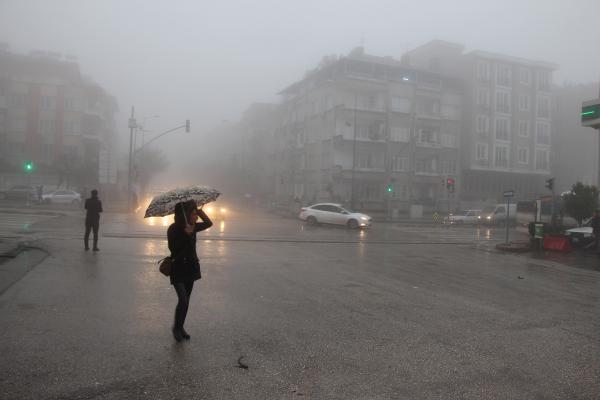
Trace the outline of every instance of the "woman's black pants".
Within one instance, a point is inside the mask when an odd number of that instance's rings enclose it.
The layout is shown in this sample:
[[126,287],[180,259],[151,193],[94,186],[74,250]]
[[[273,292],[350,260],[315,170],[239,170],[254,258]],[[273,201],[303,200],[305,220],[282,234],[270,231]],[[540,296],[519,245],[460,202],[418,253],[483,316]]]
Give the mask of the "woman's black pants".
[[175,309],[174,329],[183,329],[184,324],[188,309],[190,296],[193,288],[193,281],[188,282],[177,282],[173,284],[178,297],[178,301],[177,305]]

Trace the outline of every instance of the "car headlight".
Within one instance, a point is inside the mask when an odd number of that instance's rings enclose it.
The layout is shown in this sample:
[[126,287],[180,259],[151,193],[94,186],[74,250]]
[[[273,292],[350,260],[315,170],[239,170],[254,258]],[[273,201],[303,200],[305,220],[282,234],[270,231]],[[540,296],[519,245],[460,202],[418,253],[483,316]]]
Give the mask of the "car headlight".
[[223,214],[227,213],[227,209],[225,208],[220,208],[220,212]]
[[486,219],[491,220],[491,216],[487,216]]
[[360,217],[361,220],[368,221],[368,218],[366,217]]

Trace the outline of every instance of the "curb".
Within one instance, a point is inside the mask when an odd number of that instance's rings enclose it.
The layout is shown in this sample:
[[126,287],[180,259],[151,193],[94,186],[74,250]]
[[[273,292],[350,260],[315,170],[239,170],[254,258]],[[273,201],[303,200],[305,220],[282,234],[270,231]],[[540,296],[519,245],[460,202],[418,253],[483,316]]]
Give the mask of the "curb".
[[512,242],[507,244],[503,243],[499,243],[495,245],[495,248],[500,251],[514,253],[524,253],[532,251],[532,249],[528,243],[514,243]]
[[63,212],[44,210],[28,209],[24,209],[0,208],[0,213],[24,214],[33,215],[37,215],[60,216],[67,216],[70,214]]

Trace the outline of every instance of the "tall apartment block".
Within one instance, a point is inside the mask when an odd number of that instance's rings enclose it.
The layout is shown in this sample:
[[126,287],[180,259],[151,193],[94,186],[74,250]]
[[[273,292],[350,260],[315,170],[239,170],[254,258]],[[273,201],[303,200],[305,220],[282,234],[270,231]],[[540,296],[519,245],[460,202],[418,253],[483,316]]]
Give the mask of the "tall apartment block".
[[435,40],[405,53],[402,58],[403,65],[456,77],[464,82],[464,116],[461,137],[461,199],[463,204],[500,201],[504,190],[514,190],[518,199],[533,199],[537,195],[545,193],[544,182],[551,174],[552,141],[552,72],[558,67],[551,63],[524,59],[481,51],[464,52],[464,45]]
[[463,86],[460,79],[436,72],[406,66],[390,57],[378,57],[365,54],[362,48],[357,48],[347,56],[326,58],[316,69],[307,73],[305,77],[282,91],[279,131],[281,142],[277,168],[281,171],[274,185],[278,198],[283,201],[290,198],[306,203],[317,201],[333,201],[363,209],[405,211],[413,204],[423,205],[424,211],[455,206],[460,190],[450,193],[445,187],[446,179],[450,177],[460,182],[459,155],[460,137],[463,118]]
[[33,52],[28,55],[11,53],[5,45],[0,50],[0,170],[4,185],[21,183],[23,179],[22,166],[25,161],[32,161],[36,167],[33,175],[38,183],[58,184],[62,178],[81,181],[69,183],[73,185],[97,185],[99,180],[100,153],[110,153],[115,131],[114,118],[117,108],[116,100],[89,78],[81,74],[76,60],[72,57],[62,57],[59,53]]

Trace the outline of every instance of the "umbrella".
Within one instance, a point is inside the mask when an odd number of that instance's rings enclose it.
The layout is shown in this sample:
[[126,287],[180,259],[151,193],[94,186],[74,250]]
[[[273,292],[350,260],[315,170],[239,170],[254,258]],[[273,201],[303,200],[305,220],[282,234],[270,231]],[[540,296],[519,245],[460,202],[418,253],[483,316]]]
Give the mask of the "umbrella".
[[156,196],[151,201],[145,213],[144,218],[159,216],[160,217],[175,213],[175,204],[189,200],[195,200],[198,204],[200,206],[216,200],[221,193],[212,188],[204,186],[194,186],[174,189]]

